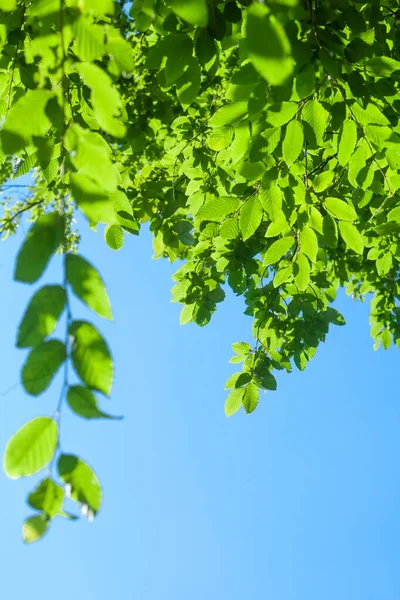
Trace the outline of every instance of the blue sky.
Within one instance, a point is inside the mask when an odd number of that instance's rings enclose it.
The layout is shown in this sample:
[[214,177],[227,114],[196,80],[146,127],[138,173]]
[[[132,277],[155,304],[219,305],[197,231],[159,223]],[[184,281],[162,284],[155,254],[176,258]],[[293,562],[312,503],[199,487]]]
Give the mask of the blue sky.
[[[34,486],[35,477],[15,482],[0,475],[1,513],[0,561],[2,565],[0,593],[3,600],[72,600],[107,600],[115,598],[146,600],[321,600],[398,600],[400,596],[400,460],[400,411],[397,382],[399,359],[397,350],[373,352],[368,323],[368,308],[343,297],[338,304],[349,324],[344,328],[335,327],[305,372],[278,376],[278,391],[263,395],[254,415],[239,414],[227,420],[224,415],[224,382],[235,367],[229,364],[231,342],[249,339],[251,320],[242,314],[242,300],[230,296],[205,329],[178,325],[179,307],[170,302],[171,275],[176,268],[165,261],[153,261],[149,235],[129,239],[120,254],[106,248],[101,233],[95,234],[86,227],[80,252],[101,269],[113,303],[115,324],[94,319],[108,339],[116,361],[116,378],[112,400],[103,400],[103,408],[126,417],[123,421],[88,423],[64,411],[62,422],[62,449],[78,454],[94,467],[104,487],[104,506],[94,523],[56,521],[44,541],[28,547],[22,544],[20,530],[23,519],[30,513],[23,499]],[[16,384],[25,353],[13,347],[17,324],[33,289],[12,281],[12,265],[20,237],[3,244],[0,270],[2,329],[0,345],[2,371],[0,393]],[[59,390],[58,379],[44,398],[30,398],[18,387],[0,397],[0,447],[28,418],[54,412]],[[60,281],[57,259],[43,281]],[[82,305],[73,305],[76,318],[90,316]]]

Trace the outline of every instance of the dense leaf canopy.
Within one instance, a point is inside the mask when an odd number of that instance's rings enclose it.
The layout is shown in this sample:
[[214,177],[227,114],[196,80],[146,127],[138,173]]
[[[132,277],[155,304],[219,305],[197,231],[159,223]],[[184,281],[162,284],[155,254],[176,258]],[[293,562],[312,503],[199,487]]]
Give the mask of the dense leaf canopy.
[[[22,532],[27,543],[41,538],[54,517],[74,518],[63,509],[64,495],[79,503],[89,519],[101,508],[101,489],[95,473],[81,458],[60,453],[58,420],[64,402],[82,418],[110,418],[99,408],[97,395],[110,395],[114,370],[110,349],[96,327],[71,315],[70,298],[73,294],[97,314],[111,320],[112,311],[104,283],[97,269],[78,253],[79,231],[74,230],[74,212],[81,211],[91,227],[103,228],[105,241],[114,251],[122,247],[125,235],[137,234],[146,223],[153,235],[154,256],[182,261],[174,277],[173,300],[182,304],[181,323],[208,324],[227,287],[245,298],[246,312],[252,319],[253,344],[234,342],[232,363],[242,366],[227,382],[226,415],[243,408],[249,414],[258,406],[260,390],[276,390],[275,370],[304,369],[332,325],[344,325],[343,317],[331,306],[340,287],[355,299],[371,298],[371,333],[376,347],[400,343],[399,279],[400,233],[400,12],[395,1],[301,0],[137,0],[133,4],[108,0],[0,0],[1,85],[0,180],[3,190],[2,239],[15,232],[25,212],[33,222],[16,259],[15,280],[32,284],[38,281],[55,252],[65,255],[59,281],[36,290],[17,331],[17,346],[28,350],[21,381],[28,394],[38,395],[47,388],[61,366],[65,377],[55,415],[39,417],[26,424],[12,437],[6,449],[4,467],[12,478],[33,474],[50,463],[50,473],[27,498],[37,512],[26,521]],[[31,183],[21,199],[14,199],[19,176],[30,173]],[[66,323],[64,340],[49,338],[61,317]],[[71,386],[70,365],[81,383]]]

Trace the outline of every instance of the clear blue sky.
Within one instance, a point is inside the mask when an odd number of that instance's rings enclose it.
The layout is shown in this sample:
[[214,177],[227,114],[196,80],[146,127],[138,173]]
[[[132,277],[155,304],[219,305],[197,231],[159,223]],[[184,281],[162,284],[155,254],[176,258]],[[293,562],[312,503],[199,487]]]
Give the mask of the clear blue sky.
[[[116,379],[112,400],[103,401],[104,408],[126,416],[123,422],[82,422],[65,410],[62,425],[62,448],[80,455],[94,467],[104,487],[104,505],[95,523],[56,521],[42,543],[24,547],[19,530],[29,508],[24,504],[25,493],[34,487],[35,478],[14,482],[1,475],[0,597],[4,600],[109,600],[114,599],[161,600],[400,600],[400,458],[399,350],[373,352],[368,323],[368,307],[343,298],[339,304],[349,324],[344,328],[334,328],[305,373],[281,374],[278,391],[264,396],[254,415],[239,414],[229,420],[224,417],[224,381],[235,368],[229,364],[231,342],[249,339],[251,319],[242,315],[242,300],[231,297],[218,311],[207,328],[178,327],[179,306],[170,303],[171,275],[176,268],[165,261],[152,261],[150,237],[130,238],[120,254],[110,252],[99,235],[86,228],[81,252],[101,269],[111,296],[116,319],[112,324],[95,320],[107,336],[116,360]],[[13,348],[16,327],[32,289],[11,281],[13,258],[20,239],[3,243],[0,271],[2,291],[1,392],[17,382],[25,353]],[[0,445],[3,450],[7,440],[24,421],[39,414],[52,414],[58,398],[58,382],[42,399],[27,398],[19,387],[0,398]],[[45,276],[46,281],[60,281],[57,264]],[[75,305],[75,317],[89,316],[83,306]]]

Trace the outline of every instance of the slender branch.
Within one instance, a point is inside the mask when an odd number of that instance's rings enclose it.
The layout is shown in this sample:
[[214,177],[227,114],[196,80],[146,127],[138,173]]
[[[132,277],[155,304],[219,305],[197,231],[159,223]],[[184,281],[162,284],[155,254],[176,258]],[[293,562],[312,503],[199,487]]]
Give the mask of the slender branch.
[[45,199],[41,199],[43,200],[33,202],[25,206],[19,210],[11,217],[5,221],[3,225],[0,229],[0,236],[6,230],[7,226],[11,223],[22,214],[35,206],[37,206],[43,203]]

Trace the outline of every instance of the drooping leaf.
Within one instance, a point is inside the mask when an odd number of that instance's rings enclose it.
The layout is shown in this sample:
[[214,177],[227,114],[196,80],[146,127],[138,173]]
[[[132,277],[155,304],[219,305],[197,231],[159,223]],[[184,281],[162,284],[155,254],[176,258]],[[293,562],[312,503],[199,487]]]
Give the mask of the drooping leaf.
[[354,151],[356,145],[357,139],[357,128],[356,123],[352,120],[348,120],[344,122],[340,135],[339,139],[338,152],[338,161],[341,166],[346,165]]
[[254,66],[261,75],[271,85],[277,86],[282,84],[293,71],[294,62],[291,56],[291,47],[285,31],[281,24],[269,11],[266,6],[256,3],[252,3],[248,10],[246,36],[249,56]]
[[74,321],[69,328],[69,332],[73,339],[71,354],[74,367],[78,375],[85,384],[91,388],[99,391],[107,396],[110,394],[113,378],[113,363],[111,355],[107,345],[105,341],[94,326],[87,322],[83,321]]
[[248,414],[252,413],[256,408],[258,404],[259,400],[259,389],[255,383],[249,383],[244,389],[242,400],[242,404],[245,411]]
[[37,541],[41,539],[46,533],[49,527],[49,521],[45,515],[36,515],[26,519],[23,525],[22,530],[23,541],[26,543],[32,543]]
[[259,200],[255,195],[246,200],[240,211],[239,227],[243,237],[243,240],[246,240],[253,235],[258,228],[261,222],[263,213],[262,206]]
[[106,242],[109,248],[115,251],[117,251],[121,249],[124,243],[124,234],[122,229],[120,225],[113,224],[109,225],[105,228],[104,235]]
[[229,394],[225,403],[225,414],[227,417],[231,416],[237,412],[242,406],[243,398],[245,392],[245,388],[239,388],[231,391]]
[[111,320],[112,314],[110,302],[105,285],[98,271],[87,261],[79,255],[68,253],[65,259],[67,280],[76,296],[96,313],[105,318]]
[[226,105],[218,109],[214,114],[209,121],[209,126],[213,128],[217,128],[225,126],[232,125],[239,121],[247,114],[248,110],[248,103],[244,101],[234,102]]
[[357,214],[353,206],[342,200],[338,198],[333,197],[329,197],[324,201],[324,205],[327,210],[335,217],[340,220],[347,221],[353,221],[358,218]]
[[299,239],[301,252],[309,258],[312,263],[316,262],[318,249],[318,240],[317,236],[312,228],[308,226],[304,226],[300,233]]
[[53,212],[39,217],[28,232],[17,256],[14,276],[15,280],[28,283],[34,283],[44,272],[51,257],[56,251],[63,241],[64,227],[64,219],[57,213]]
[[51,519],[53,518],[61,512],[64,498],[64,489],[56,483],[50,478],[46,478],[40,482],[33,492],[30,493],[27,500],[29,505],[33,508],[43,512]]
[[17,431],[9,441],[6,447],[4,457],[4,469],[8,477],[15,479],[35,474],[44,468],[52,459],[57,446],[58,432],[58,425],[54,420],[48,417],[38,417],[28,422]]
[[279,261],[282,257],[286,255],[289,250],[293,247],[294,242],[294,238],[290,236],[286,237],[283,237],[276,241],[272,243],[265,254],[264,259],[264,265],[271,265]]
[[23,387],[27,393],[34,396],[38,396],[48,388],[57,372],[66,358],[66,353],[65,344],[58,340],[52,339],[40,343],[31,350],[22,369],[21,376]]
[[36,346],[52,333],[64,309],[66,301],[66,294],[63,287],[56,285],[42,287],[31,300],[19,326],[17,338],[17,347],[22,348],[26,348]]
[[58,461],[58,470],[60,477],[65,483],[71,485],[71,498],[79,503],[88,507],[95,515],[100,508],[102,499],[102,493],[99,481],[91,467],[81,459],[72,455],[62,454]]
[[3,151],[8,154],[14,154],[31,143],[33,136],[41,137],[45,135],[51,126],[51,122],[45,110],[49,100],[53,97],[53,93],[48,90],[40,89],[29,90],[11,107],[1,131],[1,141]]
[[297,253],[294,265],[294,275],[295,281],[297,286],[300,291],[305,291],[310,283],[310,264],[308,259],[306,255],[301,253]]
[[296,120],[292,120],[287,126],[285,136],[283,143],[283,157],[289,167],[296,161],[303,149],[304,141],[304,136],[302,124]]
[[110,419],[121,418],[119,417],[114,417],[98,409],[96,398],[92,391],[85,387],[76,385],[70,387],[67,394],[67,402],[71,409],[74,413],[87,419],[92,419],[101,418]]
[[208,9],[206,0],[170,0],[169,4],[174,12],[181,18],[191,24],[203,27],[207,25],[208,21]]
[[364,250],[364,245],[363,238],[361,234],[358,230],[356,226],[351,223],[344,221],[339,221],[339,230],[341,235],[347,246],[353,250],[357,253],[362,255]]

